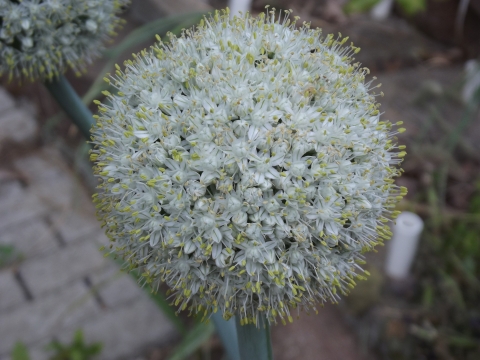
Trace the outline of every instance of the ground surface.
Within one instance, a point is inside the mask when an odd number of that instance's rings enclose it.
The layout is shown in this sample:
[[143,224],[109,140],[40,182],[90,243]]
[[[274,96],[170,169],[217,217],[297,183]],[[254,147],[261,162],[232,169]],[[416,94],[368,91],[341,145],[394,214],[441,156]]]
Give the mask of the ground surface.
[[[98,248],[107,242],[95,217],[90,197],[81,182],[68,166],[58,149],[47,146],[41,146],[0,166],[0,246],[14,246],[18,259],[0,270],[0,360],[8,359],[15,342],[20,341],[27,345],[32,359],[45,359],[48,353],[43,350],[44,346],[54,339],[69,343],[76,329],[82,329],[88,342],[102,342],[104,348],[101,359],[113,359],[128,358],[144,350],[148,346],[156,346],[167,343],[177,336],[162,313],[128,275],[122,274],[112,261],[104,258]],[[0,88],[0,124],[1,144],[19,145],[35,141],[37,123],[32,115],[18,107],[13,100],[4,90]]]

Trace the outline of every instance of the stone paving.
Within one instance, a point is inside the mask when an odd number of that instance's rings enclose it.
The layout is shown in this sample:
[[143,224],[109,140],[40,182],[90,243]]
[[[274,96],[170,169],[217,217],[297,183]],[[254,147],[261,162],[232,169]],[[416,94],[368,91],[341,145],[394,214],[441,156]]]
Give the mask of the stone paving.
[[[120,272],[118,268],[110,259],[104,258],[99,249],[107,240],[94,216],[94,209],[89,196],[76,176],[67,166],[59,151],[53,147],[43,147],[11,161],[0,163],[0,245],[13,246],[19,257],[14,263],[0,269],[0,360],[7,360],[15,343],[20,341],[27,345],[33,360],[48,359],[48,354],[43,347],[54,339],[69,343],[76,329],[82,329],[87,342],[103,342],[103,350],[100,359],[140,359],[139,355],[149,346],[161,346],[173,340],[176,336],[174,329],[159,309],[129,276]],[[12,98],[0,87],[0,152],[3,146],[28,144],[35,140],[37,126],[33,115],[17,106]]]

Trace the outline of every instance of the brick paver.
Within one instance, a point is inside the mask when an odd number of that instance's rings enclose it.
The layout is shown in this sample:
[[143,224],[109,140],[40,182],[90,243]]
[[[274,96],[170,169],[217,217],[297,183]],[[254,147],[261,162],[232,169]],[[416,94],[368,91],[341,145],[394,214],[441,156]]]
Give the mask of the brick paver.
[[88,206],[88,211],[80,211],[63,213],[59,212],[52,214],[51,219],[54,228],[66,243],[72,243],[76,241],[80,241],[87,237],[97,237],[100,235],[98,223],[96,220],[93,207]]
[[19,159],[14,162],[15,168],[26,178],[32,193],[41,200],[42,204],[50,210],[64,210],[68,209],[80,211],[83,206],[90,206],[90,199],[85,193],[80,181],[68,168],[59,152],[52,148],[47,147],[36,153]]
[[20,252],[23,257],[28,258],[36,255],[52,253],[59,249],[60,245],[58,240],[52,231],[51,226],[49,226],[45,219],[37,217],[6,227],[0,234],[0,244],[14,246],[16,250]]
[[90,273],[101,269],[109,260],[103,258],[96,245],[91,242],[82,242],[65,248],[58,252],[52,252],[49,256],[36,258],[26,262],[20,266],[19,270],[24,277],[27,285],[31,290],[34,297],[38,296],[56,289],[75,280],[82,279]]
[[[164,345],[173,340],[174,335],[170,327],[165,327],[165,318],[153,302],[140,299],[134,302],[125,304],[103,312],[92,320],[87,322],[83,328],[87,342],[93,342],[101,339],[104,347],[102,358],[110,360],[127,359],[135,359],[134,355],[139,353],[142,348],[154,345],[159,346]],[[60,339],[64,341],[72,338],[73,333],[66,332]]]
[[[88,342],[103,342],[103,350],[100,359],[131,359],[142,353],[147,346],[165,344],[176,336],[174,329],[160,310],[130,276],[119,272],[118,266],[99,251],[99,247],[108,242],[96,219],[90,197],[79,178],[69,169],[59,151],[53,147],[44,147],[12,161],[12,165],[20,175],[20,179],[0,179],[0,245],[13,246],[20,259],[8,267],[0,268],[0,360],[7,360],[15,342],[21,341],[27,345],[32,359],[41,360],[48,358],[48,353],[43,350],[44,346],[56,338],[69,344],[76,329],[82,329]],[[0,153],[4,144],[13,142],[22,145],[25,138],[21,136],[5,137],[6,131],[20,133],[24,130],[36,129],[35,120],[16,106],[12,98],[0,87]],[[23,119],[17,120],[24,113]]]
[[141,298],[145,297],[145,292],[138,285],[132,277],[126,276],[120,271],[118,267],[113,264],[109,264],[106,268],[93,274],[91,278],[92,284],[94,287],[98,287],[100,295],[105,305],[109,308],[114,308],[117,306],[125,304]]
[[29,190],[22,189],[22,185],[17,181],[13,181],[0,184],[0,231],[2,231],[8,226],[12,226],[42,215],[46,213],[47,209],[45,204],[41,203],[38,197]]
[[67,329],[82,326],[86,319],[93,318],[100,312],[100,308],[97,306],[93,297],[89,295],[89,291],[81,281],[66,285],[59,291],[49,294],[44,297],[20,306],[1,315],[2,321],[0,328],[0,355],[10,351],[16,341],[21,341],[27,345],[35,344],[43,340],[46,344],[54,337],[58,335]]
[[[37,131],[37,125],[33,119],[31,114],[24,110],[16,108],[10,108],[2,113],[0,120],[0,126],[2,130],[0,133],[0,142],[27,143],[32,139]],[[20,126],[21,131],[17,128]]]
[[0,302],[0,313],[9,309],[15,306],[18,306],[26,302],[24,295],[21,288],[18,283],[14,278],[13,272],[8,270],[0,271],[0,287],[1,291]]

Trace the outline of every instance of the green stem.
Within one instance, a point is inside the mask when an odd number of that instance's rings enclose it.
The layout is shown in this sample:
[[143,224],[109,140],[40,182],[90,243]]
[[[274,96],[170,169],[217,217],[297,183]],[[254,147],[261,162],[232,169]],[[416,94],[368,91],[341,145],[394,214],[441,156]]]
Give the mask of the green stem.
[[46,81],[44,84],[59,105],[77,126],[85,137],[89,140],[91,135],[90,132],[91,128],[94,124],[94,120],[91,112],[83,102],[67,80],[62,74],[59,77],[50,81]]
[[259,322],[257,325],[251,324],[240,326],[240,316],[236,315],[235,319],[241,360],[273,360],[270,335],[270,327],[268,322],[264,316],[261,317]]
[[220,338],[226,352],[229,360],[241,360],[240,355],[237,337],[237,332],[235,323],[235,319],[224,320],[220,312],[212,314],[211,319],[215,326],[217,334]]

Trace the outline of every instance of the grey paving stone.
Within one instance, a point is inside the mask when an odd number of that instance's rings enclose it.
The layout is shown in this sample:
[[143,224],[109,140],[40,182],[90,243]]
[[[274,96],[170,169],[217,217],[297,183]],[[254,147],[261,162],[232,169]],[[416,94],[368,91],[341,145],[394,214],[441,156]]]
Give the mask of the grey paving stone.
[[23,190],[21,185],[20,182],[16,181],[7,181],[9,182],[4,182],[0,183],[0,204],[3,206],[9,205],[11,202],[17,200],[18,196],[23,195],[24,190]]
[[5,310],[10,308],[14,306],[19,306],[26,302],[22,291],[19,285],[14,278],[13,273],[9,269],[5,269],[0,272],[0,314]]
[[67,243],[74,241],[85,235],[89,234],[100,227],[95,215],[95,210],[90,196],[85,190],[79,179],[65,164],[64,160],[57,149],[53,148],[46,148],[33,155],[27,156],[16,160],[14,164],[17,170],[23,174],[27,180],[29,185],[29,189],[47,206],[51,209],[61,211],[54,211],[49,214],[55,228]]
[[42,202],[46,206],[50,209],[64,211],[74,208],[81,208],[81,199],[84,195],[83,190],[77,183],[66,177],[59,177],[53,179],[35,183],[30,186],[31,192],[35,194]]
[[[137,354],[147,346],[154,344],[160,345],[172,339],[175,335],[173,327],[156,306],[128,275],[116,276],[117,268],[99,252],[100,245],[107,245],[108,241],[94,216],[94,209],[90,197],[56,150],[49,148],[15,161],[14,166],[25,176],[28,186],[24,188],[17,182],[0,183],[0,243],[14,243],[18,249],[28,255],[23,263],[18,267],[27,287],[33,295],[33,302],[22,301],[10,306],[14,299],[1,300],[8,304],[0,308],[0,359],[7,359],[14,342],[20,340],[27,343],[32,352],[32,360],[44,359],[43,347],[55,337],[63,342],[70,342],[76,329],[83,327],[87,343],[102,341],[105,347],[102,359],[132,359],[131,355]],[[99,295],[107,306],[102,311],[83,283],[84,276],[89,276],[94,286],[99,284]],[[0,293],[11,286],[12,278],[0,272]],[[37,249],[27,241],[41,233],[48,234],[43,246],[37,238]],[[58,246],[53,232],[57,232],[66,243],[65,247]],[[52,228],[48,229],[47,223],[43,221],[47,215],[52,222]],[[32,255],[43,253],[38,257]]]
[[65,248],[53,254],[26,262],[20,266],[20,271],[28,287],[31,291],[34,297],[36,297],[63,286],[92,272],[107,265],[108,260],[103,257],[96,245],[91,242],[79,242]]
[[57,212],[52,214],[51,219],[54,227],[65,242],[70,243],[80,239],[89,238],[100,232],[100,224],[95,217],[94,210],[89,207],[86,209],[78,209],[74,211],[66,212]]
[[15,108],[10,108],[0,114],[0,147],[2,147],[2,143],[10,142],[22,144],[33,140],[37,132],[38,128],[37,122],[31,114],[21,109]]
[[14,99],[11,96],[4,88],[0,87],[0,114],[14,107],[15,105]]
[[96,318],[101,311],[86,287],[80,282],[75,282],[63,287],[60,291],[51,294],[8,312],[0,314],[1,321],[0,332],[0,356],[7,356],[15,343],[19,340],[28,345],[40,342],[47,343],[54,337],[60,337],[62,333],[68,329],[76,329],[88,319]]
[[100,246],[103,246],[108,249],[108,247],[111,243],[109,239],[104,232],[103,228],[102,230],[101,228],[98,232],[93,235],[92,236],[93,240]]
[[40,198],[44,204],[52,209],[64,210],[69,209],[80,209],[91,204],[91,199],[85,192],[80,182],[66,165],[58,151],[53,148],[44,148],[34,155],[27,156],[19,159],[14,162],[16,169],[24,175],[28,182],[30,190]]
[[112,262],[109,266],[101,271],[98,271],[91,275],[91,280],[93,285],[98,288],[99,293],[106,306],[109,308],[114,308],[132,301],[136,299],[144,299],[148,300],[148,296],[130,275],[120,270],[121,269]]
[[5,227],[20,223],[45,213],[47,209],[37,196],[27,189],[22,188],[21,184],[15,180],[10,182],[0,183],[0,230],[3,230]]
[[[88,343],[101,341],[103,344],[103,350],[98,360],[107,360],[132,359],[142,350],[149,346],[156,345],[161,346],[167,344],[175,338],[176,334],[173,326],[160,311],[153,302],[146,300],[139,300],[132,303],[117,307],[113,310],[109,310],[96,317],[93,321],[88,321],[83,327],[86,342]],[[61,341],[67,341],[72,338],[73,330],[62,334]]]
[[59,244],[55,237],[50,227],[43,218],[34,218],[8,227],[0,233],[0,244],[11,245],[26,259],[35,255],[49,253],[57,251],[59,248]]
[[16,159],[14,165],[20,171],[27,177],[30,183],[35,184],[61,177],[71,178],[70,171],[58,150],[52,147],[45,147],[31,155]]
[[39,184],[34,185],[32,188],[32,192],[34,192],[43,203],[51,209],[63,211],[81,208],[82,197],[85,197],[83,190],[79,184],[68,179],[62,178],[57,178],[57,179]]

